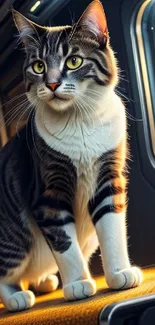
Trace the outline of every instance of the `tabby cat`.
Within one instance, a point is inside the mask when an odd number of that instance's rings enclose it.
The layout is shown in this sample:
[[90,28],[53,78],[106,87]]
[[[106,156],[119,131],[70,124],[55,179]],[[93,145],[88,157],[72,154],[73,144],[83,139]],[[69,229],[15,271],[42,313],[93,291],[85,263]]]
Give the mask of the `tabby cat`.
[[0,152],[0,296],[5,307],[11,311],[18,311],[33,307],[35,300],[34,293],[23,286],[25,280],[39,292],[48,292],[57,288],[58,284],[57,271],[59,270],[63,284],[64,297],[68,300],[73,300],[86,298],[95,294],[96,290],[96,285],[90,274],[88,263],[90,258],[99,245],[101,250],[104,271],[108,287],[115,289],[124,289],[136,287],[141,283],[142,277],[140,269],[130,265],[127,248],[126,225],[125,217],[126,211],[126,140],[127,136],[125,110],[120,98],[115,94],[115,88],[118,82],[118,70],[113,51],[109,43],[109,38],[105,13],[99,0],[93,0],[84,12],[78,22],[72,26],[52,27],[40,27],[13,9],[13,16],[26,52],[26,58],[24,66],[24,74],[27,96],[33,108],[27,123],[7,144]]

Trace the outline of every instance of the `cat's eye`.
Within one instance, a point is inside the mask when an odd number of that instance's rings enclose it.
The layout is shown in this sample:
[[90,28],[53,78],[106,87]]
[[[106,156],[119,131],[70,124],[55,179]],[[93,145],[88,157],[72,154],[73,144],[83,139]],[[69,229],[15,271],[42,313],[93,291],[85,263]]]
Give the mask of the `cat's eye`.
[[77,56],[73,56],[69,58],[68,58],[66,62],[66,67],[67,65],[68,69],[73,70],[78,68],[82,65],[83,61],[83,59],[81,57]]
[[43,61],[39,60],[35,62],[32,64],[32,67],[35,73],[39,74],[43,74],[45,70],[45,65]]

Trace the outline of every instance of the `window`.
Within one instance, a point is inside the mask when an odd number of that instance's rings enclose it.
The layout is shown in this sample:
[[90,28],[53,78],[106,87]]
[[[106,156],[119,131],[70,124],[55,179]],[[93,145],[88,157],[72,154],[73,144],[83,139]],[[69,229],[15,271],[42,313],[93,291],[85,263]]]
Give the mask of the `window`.
[[[147,0],[142,3],[139,9],[135,21],[135,35],[137,46],[137,51],[134,52],[135,60],[139,63],[136,67],[137,73],[137,78],[139,81],[139,88],[141,104],[143,108],[143,120],[145,131],[146,137],[149,131],[149,141],[155,157],[155,0]],[[138,59],[136,57],[138,53]]]

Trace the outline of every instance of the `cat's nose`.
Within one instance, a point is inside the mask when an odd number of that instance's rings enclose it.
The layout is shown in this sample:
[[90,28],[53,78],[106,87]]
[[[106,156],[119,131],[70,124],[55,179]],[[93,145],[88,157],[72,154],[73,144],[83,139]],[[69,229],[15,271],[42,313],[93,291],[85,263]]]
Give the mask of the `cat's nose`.
[[62,84],[60,82],[56,82],[54,83],[48,83],[47,86],[54,91]]

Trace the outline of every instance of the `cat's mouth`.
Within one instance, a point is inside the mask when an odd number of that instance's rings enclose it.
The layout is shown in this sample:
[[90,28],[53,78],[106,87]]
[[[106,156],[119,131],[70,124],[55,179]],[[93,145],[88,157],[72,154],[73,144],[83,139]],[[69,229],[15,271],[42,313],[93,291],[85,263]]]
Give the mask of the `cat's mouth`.
[[68,96],[65,94],[63,95],[55,94],[50,97],[52,98],[49,98],[47,102],[48,106],[56,111],[60,111],[63,112],[67,110],[72,107],[73,100],[74,99],[70,97],[72,96]]
[[64,95],[65,96],[61,95],[63,96],[54,93],[53,96],[47,101],[51,103],[53,101],[67,101],[72,99],[68,96]]

